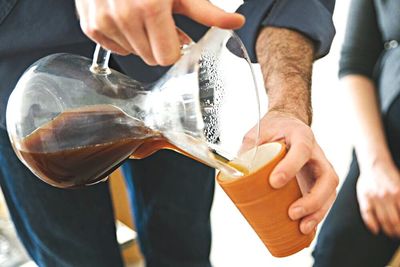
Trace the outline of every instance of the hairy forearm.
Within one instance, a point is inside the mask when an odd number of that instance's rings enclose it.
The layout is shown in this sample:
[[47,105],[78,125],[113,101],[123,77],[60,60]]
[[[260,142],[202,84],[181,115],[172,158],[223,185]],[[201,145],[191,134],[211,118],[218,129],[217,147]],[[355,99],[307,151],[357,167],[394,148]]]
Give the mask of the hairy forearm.
[[349,97],[352,111],[353,121],[355,126],[354,131],[354,143],[356,151],[361,167],[366,166],[372,166],[378,162],[386,162],[388,163],[392,161],[384,133],[382,122],[377,99],[375,86],[372,81],[365,77],[360,75],[348,75],[341,79],[341,83]]
[[298,118],[310,126],[312,118],[311,95],[311,84],[312,66],[314,58],[314,47],[312,42],[308,38],[297,32],[283,28],[267,27],[261,30],[256,43],[256,51],[263,75],[265,85],[269,99],[269,111],[280,111],[288,113]]

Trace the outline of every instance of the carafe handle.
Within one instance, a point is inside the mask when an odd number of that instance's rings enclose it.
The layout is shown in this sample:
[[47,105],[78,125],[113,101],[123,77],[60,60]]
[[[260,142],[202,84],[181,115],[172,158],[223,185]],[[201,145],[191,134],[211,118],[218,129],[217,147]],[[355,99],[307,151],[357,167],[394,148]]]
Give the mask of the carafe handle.
[[93,57],[92,65],[91,65],[90,69],[92,73],[99,75],[107,75],[111,73],[111,71],[108,65],[111,53],[111,51],[105,49],[98,44],[97,43],[96,48]]

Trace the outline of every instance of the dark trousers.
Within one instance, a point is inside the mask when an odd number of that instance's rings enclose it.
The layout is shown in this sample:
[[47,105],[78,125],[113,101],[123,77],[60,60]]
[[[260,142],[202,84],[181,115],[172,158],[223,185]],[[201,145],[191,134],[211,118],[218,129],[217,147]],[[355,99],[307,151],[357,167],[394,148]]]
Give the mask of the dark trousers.
[[[359,174],[359,170],[356,157],[354,156],[347,176],[335,202],[322,227],[319,235],[317,244],[313,253],[315,261],[314,266],[319,267],[382,267],[387,265],[396,250],[400,244],[400,240],[391,238],[381,233],[375,237],[366,227],[361,217],[356,194],[356,185]],[[396,165],[400,168],[400,97],[397,97],[383,118],[387,139]]]

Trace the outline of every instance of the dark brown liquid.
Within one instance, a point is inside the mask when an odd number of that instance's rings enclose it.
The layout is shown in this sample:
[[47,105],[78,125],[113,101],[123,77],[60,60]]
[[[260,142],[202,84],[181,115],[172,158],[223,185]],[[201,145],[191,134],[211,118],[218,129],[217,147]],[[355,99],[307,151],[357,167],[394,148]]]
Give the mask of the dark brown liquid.
[[161,136],[145,126],[141,121],[131,118],[117,108],[109,105],[99,105],[66,111],[56,117],[50,122],[42,126],[24,138],[21,142],[19,152],[34,173],[47,183],[59,187],[77,187],[94,183],[103,179],[119,166],[126,159],[145,142],[157,141],[162,140]]

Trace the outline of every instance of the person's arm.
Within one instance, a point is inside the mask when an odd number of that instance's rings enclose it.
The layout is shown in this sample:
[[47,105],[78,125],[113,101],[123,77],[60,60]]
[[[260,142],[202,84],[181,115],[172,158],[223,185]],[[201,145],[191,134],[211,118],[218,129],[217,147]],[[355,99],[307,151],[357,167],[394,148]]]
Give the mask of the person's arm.
[[347,92],[352,106],[354,127],[354,144],[360,168],[360,176],[357,185],[357,195],[359,203],[361,215],[367,227],[376,234],[382,229],[388,236],[400,237],[400,215],[399,211],[400,203],[400,174],[393,160],[385,137],[374,84],[369,78],[361,75],[347,75],[341,79],[341,84]]
[[[289,148],[287,156],[278,164],[271,175],[270,182],[272,186],[278,188],[283,186],[291,179],[297,177],[304,196],[292,204],[288,211],[291,218],[295,220],[301,219],[300,230],[306,234],[312,232],[325,215],[335,199],[338,177],[316,141],[310,127],[312,118],[311,97],[311,82],[312,66],[314,59],[326,55],[328,52],[335,32],[332,21],[332,16],[335,0],[300,0],[296,1],[283,0],[275,2],[271,9],[260,25],[261,29],[256,39],[256,54],[261,67],[269,99],[269,112],[261,119],[261,143],[269,142],[283,139]],[[248,20],[239,32],[243,32],[250,21]],[[248,135],[251,139],[252,131]]]
[[[245,31],[249,21],[239,31],[245,39],[251,50],[252,34],[256,33],[255,44],[256,55],[261,67],[267,92],[269,97],[269,111],[261,120],[260,124],[261,130],[260,143],[284,140],[289,149],[285,157],[276,167],[272,173],[270,179],[271,185],[276,188],[282,187],[290,180],[297,177],[304,196],[292,204],[288,212],[290,217],[294,220],[301,219],[300,230],[305,234],[312,232],[323,218],[331,206],[336,196],[336,189],[338,182],[338,177],[316,141],[310,127],[312,118],[311,97],[311,80],[313,59],[327,55],[335,32],[332,21],[332,16],[335,0],[300,0],[296,1],[284,0],[276,1],[265,18],[260,22],[260,28],[255,28]],[[254,137],[255,130],[250,130],[245,139],[251,141]],[[250,5],[246,7],[242,6],[239,11],[250,11]],[[247,3],[256,3],[257,0],[252,1],[248,0]],[[253,12],[257,14],[254,8]]]
[[356,150],[357,156],[361,169],[367,166],[372,166],[380,161],[384,161],[393,164],[393,161],[391,157],[384,133],[382,122],[377,100],[375,85],[370,79],[362,75],[353,74],[344,76],[341,80],[341,84],[347,93],[352,111],[352,121],[354,124],[354,128],[353,132],[354,136],[353,141]]
[[301,33],[308,37],[313,43],[315,47],[315,57],[318,58],[325,56],[329,51],[335,33],[335,29],[332,20],[332,16],[335,4],[335,0],[278,0],[245,0],[243,4],[239,8],[237,12],[242,14],[247,18],[244,26],[236,30],[246,47],[253,62],[257,61],[255,50],[256,41],[261,30],[265,27],[273,27],[290,29]]
[[314,44],[310,39],[295,31],[283,28],[267,27],[260,33],[257,41],[256,48],[257,56],[260,64],[264,79],[264,83],[269,97],[269,112],[283,112],[288,113],[297,118],[307,125],[311,125],[312,116],[311,97],[311,83],[312,67],[314,59]]
[[341,57],[339,74],[341,78],[341,84],[348,94],[351,107],[354,126],[353,135],[353,141],[360,169],[360,174],[357,184],[357,196],[362,218],[367,227],[376,234],[381,230],[389,236],[400,237],[400,173],[392,158],[385,136],[379,106],[376,87],[374,81],[374,69],[383,50],[383,43],[377,20],[374,3],[372,0],[353,0],[350,7],[349,18]]
[[315,45],[309,38],[295,31],[282,28],[266,27],[259,34],[256,45],[257,56],[261,67],[269,99],[269,112],[261,119],[261,143],[279,140],[284,140],[289,149],[287,155],[276,167],[271,175],[270,182],[273,187],[279,188],[285,185],[288,181],[297,177],[303,192],[303,197],[292,204],[289,210],[289,215],[293,220],[301,219],[300,230],[305,234],[312,232],[325,215],[335,199],[338,177],[316,141],[309,125],[312,119],[311,104],[311,76]]

